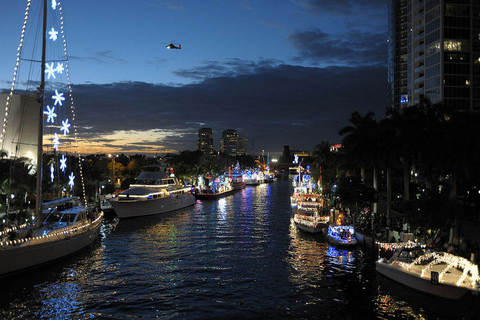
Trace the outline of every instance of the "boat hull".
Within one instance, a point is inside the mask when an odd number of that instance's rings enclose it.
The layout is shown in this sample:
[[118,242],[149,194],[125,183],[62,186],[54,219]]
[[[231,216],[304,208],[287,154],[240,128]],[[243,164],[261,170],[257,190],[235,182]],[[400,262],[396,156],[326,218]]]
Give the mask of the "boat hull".
[[240,190],[244,189],[246,185],[245,182],[241,181],[242,182],[233,182],[232,185],[233,189],[236,190]]
[[245,181],[245,184],[248,186],[257,186],[261,184],[262,183],[258,180],[254,180],[256,181]]
[[85,231],[72,236],[39,243],[0,249],[0,276],[4,276],[10,274],[19,272],[45,264],[62,258],[70,255],[92,244],[99,234],[102,219],[100,218],[97,222]]
[[196,193],[195,195],[196,199],[207,200],[214,200],[222,197],[227,196],[233,193],[234,192],[234,188],[230,190],[225,192],[219,193]]
[[119,218],[129,218],[152,215],[164,213],[173,211],[194,205],[195,201],[195,197],[191,193],[186,193],[178,196],[179,197],[174,196],[166,198],[162,198],[136,201],[120,201],[116,200],[111,202],[115,212]]
[[421,278],[403,271],[395,267],[382,262],[376,261],[376,271],[382,275],[390,279],[413,289],[436,296],[448,299],[457,300],[466,294],[469,290],[465,288],[453,286],[446,284],[432,284],[429,279]]
[[324,227],[320,226],[319,227],[315,227],[304,224],[300,221],[295,221],[296,226],[303,231],[310,233],[320,233],[323,231]]
[[350,242],[344,241],[339,240],[327,234],[327,238],[328,240],[332,245],[344,247],[352,247],[356,246],[358,242],[356,238],[353,238]]

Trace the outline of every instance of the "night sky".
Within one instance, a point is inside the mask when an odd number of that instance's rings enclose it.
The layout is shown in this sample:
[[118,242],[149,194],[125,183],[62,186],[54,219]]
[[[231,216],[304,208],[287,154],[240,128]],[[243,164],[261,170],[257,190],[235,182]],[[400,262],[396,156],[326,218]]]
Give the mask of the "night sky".
[[[133,1],[64,0],[63,4],[72,78],[77,104],[83,152],[131,152],[158,153],[196,148],[198,128],[205,126],[213,128],[217,148],[222,129],[237,128],[240,134],[249,138],[249,151],[280,151],[283,145],[310,150],[322,140],[341,141],[337,131],[347,124],[350,113],[355,110],[362,112],[373,111],[381,118],[389,101],[387,86],[387,8],[385,0],[360,0],[180,1],[143,0]],[[0,53],[0,79],[2,88],[9,88],[26,1],[4,0],[0,6],[0,23],[3,44]],[[182,44],[182,50],[168,50],[164,47],[171,42]]]

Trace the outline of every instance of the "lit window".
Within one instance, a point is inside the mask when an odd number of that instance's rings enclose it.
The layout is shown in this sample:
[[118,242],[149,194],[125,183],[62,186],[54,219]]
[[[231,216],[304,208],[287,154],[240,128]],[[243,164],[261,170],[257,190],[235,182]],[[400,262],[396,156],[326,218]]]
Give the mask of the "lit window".
[[465,80],[465,85],[468,86],[470,85],[470,80],[466,79],[468,80]]
[[444,50],[449,51],[462,51],[462,47],[463,45],[462,41],[452,40],[445,40],[444,43]]

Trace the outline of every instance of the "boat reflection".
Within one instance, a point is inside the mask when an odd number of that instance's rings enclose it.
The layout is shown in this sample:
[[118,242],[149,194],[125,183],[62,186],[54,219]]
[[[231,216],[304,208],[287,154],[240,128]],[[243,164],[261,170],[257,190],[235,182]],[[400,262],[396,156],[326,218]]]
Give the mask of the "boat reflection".
[[347,250],[343,249],[340,249],[334,246],[329,246],[326,255],[329,262],[340,265],[344,265],[353,264],[355,261],[355,259],[352,251]]

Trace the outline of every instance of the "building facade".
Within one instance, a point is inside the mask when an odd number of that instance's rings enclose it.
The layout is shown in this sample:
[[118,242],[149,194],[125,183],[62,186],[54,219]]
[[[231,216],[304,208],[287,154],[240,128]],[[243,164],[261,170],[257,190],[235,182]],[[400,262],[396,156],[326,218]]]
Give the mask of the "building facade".
[[[391,7],[391,35],[390,50],[393,60],[393,74],[392,87],[393,107],[419,104],[421,95],[427,98],[433,103],[443,103],[448,107],[455,110],[476,111],[480,110],[480,1],[476,0],[392,0]],[[405,20],[407,28],[407,39],[405,47]],[[407,53],[405,67],[405,48]],[[405,91],[405,79],[407,89]]]
[[200,128],[198,134],[198,150],[205,154],[210,154],[208,155],[214,154],[213,137],[213,133],[211,128]]
[[239,136],[238,139],[237,152],[237,156],[240,156],[247,155],[248,143],[248,138]]
[[390,19],[389,30],[390,34],[389,43],[389,80],[391,84],[393,102],[393,106],[398,109],[402,105],[408,103],[408,36],[409,32],[408,21],[408,6],[409,0],[393,0],[390,9]]
[[221,141],[221,152],[224,154],[234,157],[237,155],[238,140],[239,136],[237,131],[233,129],[227,129],[223,131]]

